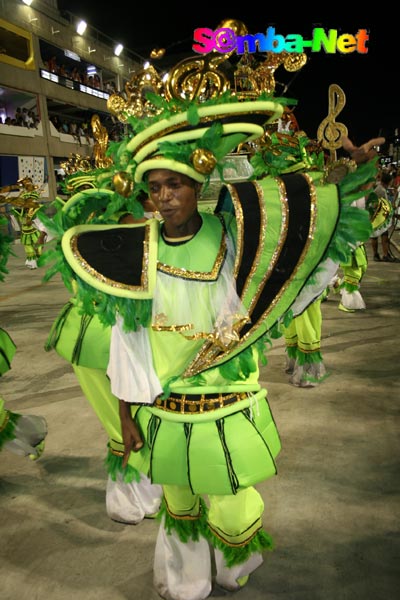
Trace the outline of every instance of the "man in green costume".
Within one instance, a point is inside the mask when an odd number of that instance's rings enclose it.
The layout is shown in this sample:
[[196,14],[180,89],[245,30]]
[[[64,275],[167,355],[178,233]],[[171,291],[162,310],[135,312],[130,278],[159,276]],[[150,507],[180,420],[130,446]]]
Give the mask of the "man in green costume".
[[[322,293],[335,271],[340,260],[350,255],[352,244],[369,238],[370,226],[367,212],[350,210],[345,196],[373,175],[367,170],[341,186],[325,183],[319,172],[285,174],[222,186],[214,215],[199,212],[199,193],[216,167],[222,172],[228,154],[241,144],[262,137],[265,127],[280,116],[284,108],[276,100],[240,101],[232,98],[195,105],[165,103],[155,118],[130,120],[136,134],[113,147],[113,174],[134,182],[132,197],[147,192],[162,217],[131,225],[110,224],[105,221],[66,228],[61,241],[66,273],[74,276],[77,303],[112,327],[108,373],[112,395],[118,399],[123,441],[123,468],[135,468],[163,488],[164,496],[154,560],[154,584],[161,597],[176,600],[204,600],[212,591],[212,556],[214,552],[217,584],[231,591],[240,589],[263,560],[262,552],[274,545],[263,525],[264,503],[254,485],[277,474],[275,460],[280,450],[280,439],[264,390],[259,383],[259,364],[267,345],[285,322],[301,312]],[[110,191],[98,189],[92,193],[98,200],[109,195],[111,215],[118,199]],[[107,170],[99,180],[107,181]]]

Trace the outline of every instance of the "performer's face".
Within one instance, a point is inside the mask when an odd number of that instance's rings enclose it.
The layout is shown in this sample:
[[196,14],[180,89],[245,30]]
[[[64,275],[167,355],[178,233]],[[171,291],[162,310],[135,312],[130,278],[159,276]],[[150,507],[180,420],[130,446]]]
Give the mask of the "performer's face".
[[198,212],[197,200],[200,189],[200,185],[192,179],[187,176],[171,170],[163,169],[150,170],[148,175],[149,195],[164,221],[164,230],[166,234],[171,237],[179,237],[196,233],[201,225],[201,218]]

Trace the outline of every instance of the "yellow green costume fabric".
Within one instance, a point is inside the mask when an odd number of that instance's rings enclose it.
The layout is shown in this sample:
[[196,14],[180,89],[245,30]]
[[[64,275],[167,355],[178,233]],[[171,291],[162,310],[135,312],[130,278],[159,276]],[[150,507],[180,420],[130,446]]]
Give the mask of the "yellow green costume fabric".
[[362,244],[356,248],[352,254],[351,259],[346,263],[341,265],[343,272],[343,277],[341,287],[351,293],[358,290],[362,279],[367,269],[368,262],[365,245]]
[[301,313],[294,318],[287,326],[283,328],[285,340],[286,358],[286,366],[285,370],[289,375],[289,383],[299,387],[314,387],[323,381],[327,376],[326,370],[322,356],[321,349],[322,325],[322,318],[321,303],[323,294],[313,302]]
[[[80,196],[70,212],[57,215],[60,238],[53,255],[45,253],[42,264],[52,257],[56,262],[49,276],[60,271],[66,284],[76,281],[76,302],[84,314],[98,317],[99,322],[112,327],[110,360],[108,370],[114,396],[131,402],[146,445],[140,452],[130,454],[129,465],[149,474],[153,482],[163,484],[166,504],[165,527],[181,531],[181,540],[197,538],[199,531],[224,552],[228,567],[245,561],[250,554],[271,546],[271,538],[261,530],[262,501],[252,485],[276,474],[275,459],[280,450],[280,440],[265,394],[258,384],[258,363],[274,336],[281,334],[281,323],[287,324],[319,296],[329,282],[340,261],[348,260],[353,244],[370,237],[369,215],[350,206],[359,184],[374,175],[366,169],[337,186],[325,183],[320,172],[284,174],[223,186],[214,215],[202,215],[203,225],[193,238],[181,246],[171,245],[162,237],[162,224],[153,220],[141,225],[110,225],[106,218],[136,197],[123,197],[109,190],[93,189],[85,200]],[[90,214],[93,206],[107,198],[106,211],[84,226],[71,212]],[[125,141],[115,154],[119,169],[126,167]],[[208,494],[211,503],[209,512],[204,507],[199,495]],[[114,348],[131,341],[129,351],[118,354]],[[236,512],[242,501],[250,508],[243,517]],[[142,378],[127,375],[145,365]],[[127,381],[117,375],[119,362]],[[147,393],[136,393],[147,382]],[[223,514],[223,506],[231,506],[229,515]],[[193,149],[185,148],[189,160]],[[226,290],[227,306],[222,291]]]
[[[168,432],[173,423],[196,422],[195,431],[207,431],[207,439],[213,439],[209,432],[214,429],[216,442],[212,442],[214,457],[219,455],[226,476],[215,479],[212,484],[201,467],[201,454],[197,447],[195,434],[191,439],[193,454],[189,454],[189,480],[196,482],[194,490],[215,493],[229,493],[274,473],[273,460],[279,450],[278,436],[266,402],[258,385],[258,347],[262,352],[272,330],[277,329],[282,318],[302,296],[304,307],[318,296],[312,284],[308,295],[305,285],[312,272],[317,283],[321,273],[315,269],[321,263],[332,240],[333,233],[340,220],[341,207],[336,185],[322,185],[320,173],[286,175],[279,179],[266,178],[260,181],[228,185],[222,189],[217,211],[223,220],[213,215],[202,215],[206,225],[195,238],[181,247],[171,247],[151,232],[137,239],[149,241],[148,281],[153,281],[155,271],[175,278],[184,277],[188,283],[217,280],[226,251],[223,247],[225,229],[235,244],[235,284],[241,300],[248,313],[248,320],[241,322],[234,338],[222,346],[216,332],[189,341],[181,334],[154,323],[149,332],[155,369],[168,399],[187,394],[193,395],[242,392],[251,395],[228,407],[199,414],[179,414],[163,406],[139,407],[136,418],[144,431],[157,431],[141,454],[155,482],[176,485],[188,484],[187,464],[166,468],[166,463],[175,464],[177,459],[160,450],[164,445],[164,429]],[[148,285],[143,293],[144,299],[140,300],[141,288],[134,282],[126,282],[125,273],[120,273],[122,281],[120,286],[108,276],[113,270],[111,253],[107,251],[107,274],[102,273],[100,250],[111,235],[124,237],[124,252],[134,252],[135,239],[128,239],[133,226],[102,225],[71,228],[63,238],[63,250],[78,282],[77,300],[90,310],[94,300],[105,309],[91,312],[100,320],[114,324],[117,310],[125,319],[127,329],[150,324],[148,309],[140,310],[140,303],[147,303],[152,292]],[[217,423],[223,414],[229,440],[238,423],[243,425],[254,404],[253,394],[257,394],[261,410],[256,427],[262,433],[254,436],[254,457],[259,451],[258,444],[263,444],[269,457],[258,473],[252,463],[251,474],[245,472],[251,464],[231,467],[231,456],[236,452],[224,449]],[[145,230],[161,226],[154,222],[139,226]],[[183,433],[176,437],[183,445],[188,433]],[[129,461],[136,467],[136,453]],[[120,256],[116,250],[115,259],[120,266]],[[154,261],[154,243],[158,253]],[[319,288],[328,282],[320,280]],[[127,298],[132,288],[132,299]]]
[[[322,319],[320,307],[321,299],[317,299],[302,313],[294,318],[284,331],[285,340],[288,356],[297,359],[303,364],[306,362],[318,362],[322,359],[320,355],[321,349],[321,335]],[[314,354],[315,358],[311,358]]]

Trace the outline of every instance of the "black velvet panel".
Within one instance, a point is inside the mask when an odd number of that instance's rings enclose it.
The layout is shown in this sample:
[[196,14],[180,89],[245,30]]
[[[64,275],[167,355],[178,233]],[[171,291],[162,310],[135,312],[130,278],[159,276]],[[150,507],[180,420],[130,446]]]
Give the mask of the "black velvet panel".
[[145,232],[146,227],[137,227],[133,228],[114,228],[107,230],[86,232],[79,235],[77,241],[77,248],[82,257],[90,266],[103,276],[109,279],[130,286],[140,286],[143,267]]
[[244,251],[237,278],[236,288],[239,296],[241,295],[250,270],[256,258],[259,241],[261,222],[261,216],[258,195],[255,187],[252,182],[243,182],[234,184],[241,202],[244,223],[243,242]]
[[[307,241],[310,226],[311,204],[309,187],[305,178],[296,174],[290,174],[282,177],[287,190],[288,208],[288,223],[286,239],[274,268],[261,293],[251,315],[252,323],[246,324],[240,332],[240,337],[244,336],[259,319],[278,294],[283,285],[292,274],[299,261]],[[249,248],[243,258],[243,269],[248,269],[250,262],[254,257],[256,248],[254,246],[259,241],[257,236],[259,224],[256,215],[252,198],[247,195],[243,204],[243,212],[245,216],[244,229]],[[242,273],[242,265],[240,269],[241,277],[240,286],[245,280],[245,272]],[[268,197],[264,199],[268,216]],[[246,203],[250,203],[250,209],[246,208]],[[238,189],[241,198],[242,190]]]

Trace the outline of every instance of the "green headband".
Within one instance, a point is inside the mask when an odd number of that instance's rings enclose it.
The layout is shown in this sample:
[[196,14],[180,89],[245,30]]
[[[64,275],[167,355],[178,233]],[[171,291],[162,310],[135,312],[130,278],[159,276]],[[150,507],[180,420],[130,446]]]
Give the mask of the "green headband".
[[270,100],[260,101],[233,102],[197,107],[195,118],[186,110],[167,119],[158,120],[130,140],[126,147],[127,152],[132,153],[133,160],[126,169],[133,174],[136,183],[142,182],[146,171],[160,168],[169,169],[182,173],[201,183],[208,181],[212,172],[217,169],[222,177],[222,171],[228,154],[235,150],[240,144],[256,140],[264,134],[264,126],[279,118],[283,112],[283,105]]

